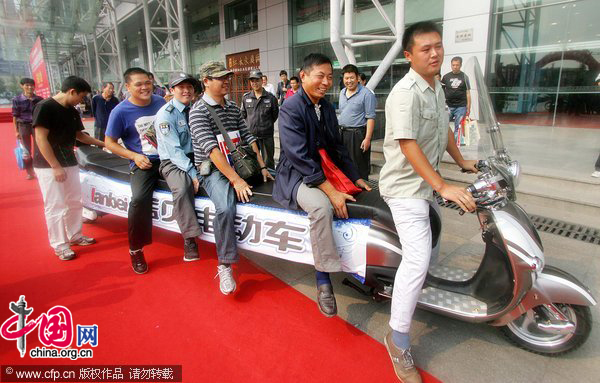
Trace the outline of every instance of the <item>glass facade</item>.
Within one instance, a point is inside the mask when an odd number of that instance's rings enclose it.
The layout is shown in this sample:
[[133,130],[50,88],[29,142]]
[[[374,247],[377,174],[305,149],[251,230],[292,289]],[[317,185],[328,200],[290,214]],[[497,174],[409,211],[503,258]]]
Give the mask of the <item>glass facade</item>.
[[[290,7],[292,26],[292,55],[291,60],[293,72],[290,76],[295,75],[299,72],[304,57],[313,52],[322,52],[335,61],[335,56],[329,40],[330,32],[329,16],[330,12],[330,6],[329,2],[314,0],[290,0]],[[378,102],[377,109],[376,126],[373,138],[378,139],[383,138],[385,125],[384,120],[384,112],[385,100],[392,88],[409,70],[409,65],[403,56],[399,56],[375,89],[375,94]],[[389,33],[389,29],[381,29],[385,24],[381,16],[377,11],[370,0],[354,0],[354,17],[353,22],[356,33]],[[444,0],[406,0],[405,7],[405,24],[409,25],[419,21],[430,20],[441,23],[443,19]],[[358,47],[354,49],[358,70],[369,78],[373,74],[392,45],[391,43]],[[328,95],[331,102],[337,104],[340,91],[343,86],[341,79],[341,69],[338,62],[334,61],[334,76],[336,80]],[[393,0],[382,0],[380,1],[390,20],[394,18],[395,8]]]
[[598,1],[594,0],[525,0],[521,1],[497,0],[494,9],[488,67],[488,83],[493,101],[501,122],[529,125],[595,127],[600,126],[600,88],[598,84],[600,71],[600,30],[598,20]]
[[258,28],[258,23],[257,0],[241,0],[224,6],[225,22],[225,27],[226,39],[257,30]]

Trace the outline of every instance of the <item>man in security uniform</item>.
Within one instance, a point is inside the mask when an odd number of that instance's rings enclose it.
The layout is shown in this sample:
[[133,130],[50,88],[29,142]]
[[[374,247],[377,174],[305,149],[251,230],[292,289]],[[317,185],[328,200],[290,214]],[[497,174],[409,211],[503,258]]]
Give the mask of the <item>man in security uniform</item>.
[[191,134],[189,128],[189,113],[194,95],[194,90],[198,82],[190,75],[183,73],[172,73],[169,84],[173,98],[156,113],[155,126],[158,145],[158,153],[161,161],[159,171],[171,190],[173,198],[173,213],[184,239],[184,261],[192,261],[199,260],[198,248],[194,238],[201,235],[201,229],[195,211],[195,194],[198,190],[199,186],[197,171],[194,166]]
[[243,95],[241,108],[242,117],[246,120],[246,124],[252,134],[257,138],[257,142],[262,156],[267,167],[271,169],[275,169],[274,160],[274,124],[278,117],[279,111],[279,107],[277,99],[274,95],[264,89],[262,85],[262,74],[259,69],[250,71],[249,80],[252,90]]

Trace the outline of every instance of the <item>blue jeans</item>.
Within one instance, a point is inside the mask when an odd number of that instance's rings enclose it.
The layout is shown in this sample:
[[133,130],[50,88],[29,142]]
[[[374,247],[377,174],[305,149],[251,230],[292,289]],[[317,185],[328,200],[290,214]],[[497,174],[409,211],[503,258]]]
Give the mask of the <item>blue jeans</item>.
[[215,206],[216,213],[213,222],[213,227],[218,258],[221,264],[229,264],[237,262],[239,258],[237,251],[237,240],[235,232],[236,200],[235,192],[228,179],[219,170],[213,170],[211,174],[206,176],[198,176],[200,184],[205,190]]
[[449,118],[450,123],[454,118],[454,126],[455,124],[454,132],[455,142],[457,141],[458,137],[458,129],[460,128],[460,124],[463,118],[466,114],[466,106],[462,107],[449,107],[449,112],[450,120]]

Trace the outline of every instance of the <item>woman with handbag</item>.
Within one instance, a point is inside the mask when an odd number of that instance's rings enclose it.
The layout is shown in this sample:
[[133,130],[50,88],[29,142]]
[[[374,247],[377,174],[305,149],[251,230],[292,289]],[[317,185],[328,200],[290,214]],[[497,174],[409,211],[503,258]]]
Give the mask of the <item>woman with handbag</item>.
[[235,232],[236,198],[242,202],[249,202],[252,192],[246,180],[258,175],[262,177],[264,182],[272,178],[260,154],[255,137],[251,135],[242,118],[240,110],[235,103],[225,99],[225,95],[229,92],[229,88],[232,72],[227,70],[222,62],[208,62],[200,67],[200,77],[203,83],[205,92],[201,99],[195,103],[190,113],[189,125],[193,140],[194,161],[198,171],[200,185],[204,188],[215,207],[214,232],[219,262],[217,271],[220,281],[220,290],[225,295],[235,292],[236,286],[231,265],[239,260]]

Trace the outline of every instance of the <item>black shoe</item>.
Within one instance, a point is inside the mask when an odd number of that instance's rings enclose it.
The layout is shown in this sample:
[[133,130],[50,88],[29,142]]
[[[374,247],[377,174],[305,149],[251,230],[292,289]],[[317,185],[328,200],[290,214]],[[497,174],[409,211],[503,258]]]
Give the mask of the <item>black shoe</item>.
[[134,251],[129,251],[134,272],[138,274],[143,274],[147,272],[148,270],[148,266],[145,260],[143,251],[144,250],[141,249]]
[[198,248],[197,244],[194,238],[186,238],[184,241],[184,255],[183,259],[187,262],[196,261],[200,259]]
[[334,317],[337,313],[337,307],[333,289],[331,284],[321,284],[317,289],[318,293],[317,298],[318,305],[321,313],[327,317]]

